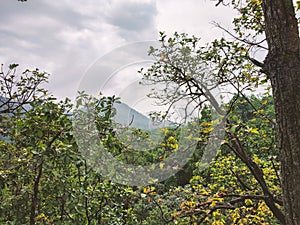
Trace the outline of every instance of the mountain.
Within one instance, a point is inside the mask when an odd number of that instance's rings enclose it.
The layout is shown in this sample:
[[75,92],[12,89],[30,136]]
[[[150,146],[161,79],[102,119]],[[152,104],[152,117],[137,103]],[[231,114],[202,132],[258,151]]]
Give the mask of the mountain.
[[161,128],[166,126],[170,126],[174,125],[173,123],[166,121],[163,122],[158,124],[154,124],[152,120],[148,117],[134,109],[124,103],[116,103],[112,106],[116,109],[116,114],[114,118],[115,122],[122,124],[124,126],[128,126],[134,128],[140,129],[145,131],[149,131],[154,129]]
[[[127,126],[133,128],[140,129],[144,131],[152,131],[157,129],[160,128],[168,126],[177,126],[173,123],[168,121],[162,121],[164,122],[158,124],[156,123],[154,124],[152,120],[148,117],[127,105],[127,104],[120,102],[122,103],[116,103],[112,106],[116,109],[116,114],[113,119],[114,119],[114,121],[124,126]],[[6,103],[6,99],[2,97],[0,97],[0,106],[2,105],[2,107],[0,107],[0,115],[1,117],[1,111],[4,112],[7,108],[4,103]],[[28,110],[30,109],[30,105],[24,105],[23,107],[27,109]],[[0,135],[0,140],[6,140],[6,138]],[[12,116],[11,112],[7,115]],[[13,107],[13,105],[10,106]],[[2,115],[4,114],[3,112]]]

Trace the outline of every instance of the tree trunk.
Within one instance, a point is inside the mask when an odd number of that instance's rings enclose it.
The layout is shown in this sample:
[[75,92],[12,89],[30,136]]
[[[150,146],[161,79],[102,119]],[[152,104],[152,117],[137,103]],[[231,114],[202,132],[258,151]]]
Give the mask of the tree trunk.
[[264,0],[262,5],[265,21],[265,30],[269,51],[264,63],[264,70],[270,78],[273,91],[277,124],[278,124],[278,139],[280,152],[281,168],[281,177],[285,217],[286,225],[300,225],[300,68],[299,45],[299,37],[298,26],[293,5],[292,0]]
[[38,205],[38,198],[39,186],[42,175],[43,165],[43,158],[42,161],[37,167],[38,171],[38,173],[35,179],[33,189],[33,193],[31,206],[30,221],[30,225],[35,225],[36,210]]

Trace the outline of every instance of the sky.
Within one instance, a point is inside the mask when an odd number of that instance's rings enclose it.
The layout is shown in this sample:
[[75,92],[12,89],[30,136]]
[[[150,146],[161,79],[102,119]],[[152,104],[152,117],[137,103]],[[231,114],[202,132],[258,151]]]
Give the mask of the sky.
[[217,38],[224,36],[224,32],[214,26],[213,21],[220,23],[224,27],[230,29],[235,13],[228,7],[223,6],[215,7],[216,1],[204,0],[83,0],[62,0],[58,1],[48,0],[28,0],[28,2],[19,2],[15,0],[2,0],[0,10],[0,63],[7,67],[12,63],[19,63],[21,69],[32,69],[37,68],[50,74],[49,83],[46,87],[59,99],[67,97],[74,98],[81,81],[92,66],[104,56],[120,46],[139,41],[157,40],[159,31],[164,31],[170,35],[176,31],[180,33],[184,32],[202,38],[203,44]]

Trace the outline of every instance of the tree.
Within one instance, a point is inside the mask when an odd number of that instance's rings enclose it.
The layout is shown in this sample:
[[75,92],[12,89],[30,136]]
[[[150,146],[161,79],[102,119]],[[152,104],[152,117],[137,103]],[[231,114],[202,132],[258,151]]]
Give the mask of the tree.
[[[240,7],[239,1],[233,1],[234,5],[242,14],[238,23],[244,28],[249,29],[259,34],[264,32],[268,46],[268,53],[263,64],[259,63],[255,63],[263,68],[263,72],[266,73],[271,82],[273,92],[278,133],[278,138],[281,160],[281,172],[284,208],[285,208],[285,220],[286,224],[300,224],[300,183],[299,179],[300,171],[300,129],[299,125],[300,117],[300,98],[298,94],[300,90],[299,38],[299,33],[298,24],[292,0],[283,1],[281,0],[265,0],[259,1],[251,0],[246,2],[244,7]],[[246,40],[240,36],[247,36],[240,32],[239,40]],[[297,1],[297,8],[299,11],[299,1]],[[225,1],[221,0],[218,3],[222,3]],[[242,31],[238,27],[237,31]]]
[[[261,187],[265,197],[265,202],[281,224],[299,224],[299,190],[299,158],[299,134],[300,130],[299,125],[299,98],[297,94],[300,90],[299,45],[299,39],[298,26],[292,1],[263,1],[249,0],[245,1],[232,1],[232,5],[242,14],[234,20],[236,34],[225,31],[235,38],[235,41],[216,40],[207,48],[197,48],[198,38],[175,34],[174,38],[168,38],[161,32],[162,49],[151,49],[149,53],[158,58],[158,62],[153,65],[151,69],[142,74],[149,83],[166,82],[172,87],[164,90],[167,95],[160,92],[153,97],[164,100],[176,101],[179,95],[183,96],[188,95],[198,99],[196,105],[201,106],[201,96],[212,103],[204,88],[197,82],[201,73],[201,64],[206,63],[212,67],[213,74],[219,84],[230,84],[235,88],[238,94],[245,97],[243,93],[246,89],[250,90],[269,81],[272,87],[276,114],[276,125],[278,129],[278,139],[280,151],[281,177],[283,194],[278,200],[274,195],[266,183],[263,171],[246,152],[240,139],[234,132],[227,132],[231,140],[231,148],[247,166]],[[265,49],[268,54],[263,64],[250,56],[253,49]],[[278,206],[282,203],[281,198],[284,204],[284,211]],[[264,34],[265,34],[268,47],[265,46]],[[184,90],[185,94],[179,92],[180,87]],[[219,0],[219,4],[224,2]],[[220,25],[216,25],[223,29]],[[177,96],[173,98],[169,96]]]
[[[259,127],[248,126],[247,114],[240,114],[233,116],[237,112],[234,108],[238,98],[242,97],[252,110],[246,113],[255,113],[260,117],[265,118],[270,128],[274,123],[263,113],[264,111],[256,106],[244,93],[245,90],[249,91],[253,90],[258,86],[266,82],[265,75],[260,72],[259,68],[253,65],[250,59],[248,51],[245,44],[227,41],[223,39],[216,40],[207,46],[200,46],[199,38],[193,37],[189,37],[188,35],[175,33],[173,37],[168,38],[164,33],[161,33],[161,48],[157,49],[151,48],[149,53],[156,57],[157,61],[146,71],[141,70],[145,80],[145,84],[154,84],[161,83],[165,88],[161,91],[157,91],[150,95],[165,104],[171,105],[183,98],[190,97],[197,108],[201,108],[208,102],[214,110],[221,113],[224,106],[217,104],[212,92],[216,84],[221,85],[231,85],[236,91],[236,95],[227,107],[227,126],[226,130],[227,136],[227,142],[224,142],[224,146],[232,151],[241,162],[245,164],[250,173],[256,181],[258,185],[257,187],[262,197],[262,199],[279,221],[284,222],[284,217],[279,205],[283,204],[266,180],[265,173],[260,166],[255,160],[255,148],[257,140],[253,139],[251,144],[246,144],[247,139],[244,137],[244,133],[259,133]],[[231,210],[241,207],[240,202],[243,198],[238,201],[233,199],[227,198],[227,202],[213,207],[212,212],[218,209],[226,209]],[[215,128],[210,125],[207,128],[199,126],[199,132],[208,133]],[[257,199],[256,192],[250,193],[244,192],[248,198]],[[202,67],[210,65],[211,69],[209,73]],[[232,201],[235,202],[235,206],[225,206]],[[234,189],[230,196],[233,198],[237,194]],[[212,82],[212,85],[206,85],[207,82]],[[217,194],[214,188],[211,192]],[[166,59],[161,60],[162,54]],[[215,121],[210,121],[210,124],[215,123]],[[204,202],[205,206],[211,206]],[[247,127],[247,129],[240,129],[243,127]]]
[[[152,209],[145,215],[141,215],[139,219],[143,218],[146,224],[214,224],[278,224],[277,218],[268,207],[265,201],[265,196],[259,184],[247,166],[229,147],[229,145],[223,145],[221,152],[210,164],[209,168],[203,171],[199,162],[192,163],[193,171],[193,176],[188,185],[180,187],[176,186],[167,188],[163,193],[159,185],[155,186],[156,195],[154,191],[146,192],[147,196],[136,210],[142,210],[143,208]],[[235,102],[233,112],[228,118],[236,125],[230,130],[236,130],[235,134],[243,144],[247,154],[251,156],[253,160],[263,171],[266,183],[275,196],[279,196],[281,191],[279,183],[278,170],[279,170],[278,151],[276,147],[275,134],[274,130],[266,118],[257,116],[258,113],[262,113],[267,117],[272,118],[274,114],[273,104],[271,96],[266,96],[262,98],[252,96],[248,98],[256,109],[255,111],[243,97],[239,97]],[[206,109],[201,119],[201,124],[199,140],[201,146],[205,146],[205,143],[209,137],[207,131],[211,130],[209,114]],[[223,141],[226,142],[231,142],[230,138]],[[197,155],[202,151],[196,150]],[[155,215],[156,221],[152,215]],[[151,201],[149,205],[149,198]]]
[[[261,66],[270,79],[273,92],[278,133],[278,138],[281,160],[281,174],[283,195],[282,195],[285,208],[285,219],[287,224],[300,224],[300,214],[299,210],[300,204],[300,182],[298,178],[300,174],[300,143],[299,139],[300,133],[299,123],[300,113],[300,106],[299,108],[300,99],[298,95],[300,88],[299,47],[299,33],[298,24],[292,0],[283,1],[279,0],[265,0],[261,1],[247,1],[247,6],[243,8],[241,13],[245,16],[250,15],[251,19],[256,18],[256,20],[252,20],[255,25],[248,27],[249,23],[244,23],[245,27],[258,32],[264,32],[268,46],[268,53],[264,62]],[[297,1],[297,10],[299,10],[299,1]],[[259,29],[254,29],[256,25]],[[259,23],[255,22],[261,19]]]
[[[132,215],[130,208],[136,197],[132,190],[104,179],[88,166],[78,150],[73,134],[71,117],[72,113],[72,105],[69,99],[59,101],[40,86],[43,82],[47,82],[47,74],[37,70],[20,73],[17,64],[12,64],[5,70],[3,65],[0,75],[0,122],[0,199],[1,203],[0,210],[0,224],[28,224],[83,224],[123,224],[127,223],[136,224],[134,215]],[[103,104],[98,106],[104,113],[110,110],[105,97],[97,101]],[[104,116],[99,115],[100,124],[99,131],[105,130],[104,125],[109,123],[108,119]]]
[[271,81],[274,99],[276,115],[276,119],[278,126],[278,138],[281,161],[282,194],[285,212],[286,224],[291,225],[299,225],[300,223],[300,140],[300,73],[299,36],[298,25],[292,0],[287,1],[277,0],[264,0],[262,5],[265,21],[265,32],[267,41],[269,48],[268,54],[264,62],[263,70],[265,71]]

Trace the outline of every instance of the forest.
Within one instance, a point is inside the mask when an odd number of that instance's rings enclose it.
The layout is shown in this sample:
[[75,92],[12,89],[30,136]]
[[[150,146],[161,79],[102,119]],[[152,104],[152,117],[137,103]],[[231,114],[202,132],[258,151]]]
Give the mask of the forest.
[[[79,92],[75,102],[67,98],[62,100],[52,95],[43,85],[48,82],[51,75],[39,69],[22,71],[16,62],[6,65],[1,64],[0,82],[0,225],[58,225],[62,224],[113,225],[153,225],[176,224],[183,225],[198,224],[219,225],[234,224],[295,225],[300,224],[300,121],[300,69],[298,21],[296,14],[300,7],[300,1],[279,0],[216,1],[218,7],[223,4],[235,9],[240,13],[233,21],[234,33],[229,32],[219,24],[214,25],[226,32],[230,38],[221,38],[203,45],[198,37],[189,34],[174,32],[172,36],[160,31],[159,47],[149,46],[148,54],[156,59],[149,68],[141,68],[138,72],[142,78],[141,85],[161,85],[162,89],[154,91],[148,96],[168,106],[187,99],[186,109],[192,107],[192,112],[199,116],[193,117],[185,110],[190,119],[180,126],[169,121],[168,126],[156,126],[154,139],[149,130],[131,126],[138,117],[143,118],[137,112],[127,127],[120,126],[115,120],[122,98],[102,95],[92,96],[84,92]],[[155,171],[153,176],[142,177],[134,170],[126,170],[132,177],[137,177],[141,182],[133,185],[119,172],[125,164]],[[148,117],[154,121],[160,121],[169,117],[168,110],[164,112],[154,112]],[[219,105],[212,91],[216,87],[226,91]],[[253,52],[259,50],[266,52],[266,59],[262,62],[255,58]],[[192,154],[175,154],[181,151],[182,145],[193,148]],[[135,143],[144,151],[136,151],[129,143]],[[158,177],[166,170],[171,171],[169,176]],[[107,155],[113,156],[116,161],[107,161]],[[172,162],[167,165],[166,160],[174,155]],[[140,140],[148,144],[146,149],[140,144]],[[217,145],[211,144],[212,140],[219,140]],[[189,160],[181,163],[183,156]],[[210,73],[203,72],[208,66]],[[88,145],[90,151],[83,151]],[[90,163],[90,157],[97,160]]]

